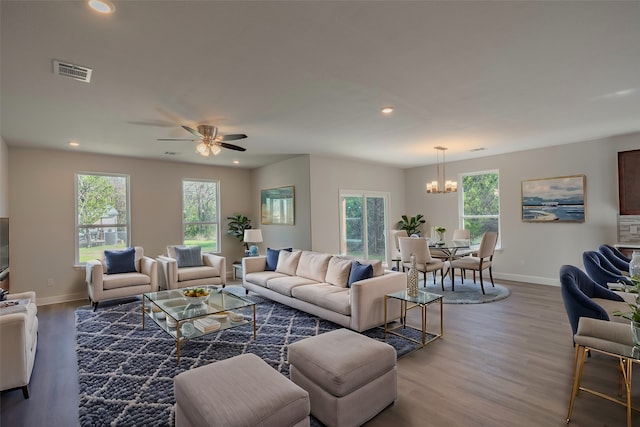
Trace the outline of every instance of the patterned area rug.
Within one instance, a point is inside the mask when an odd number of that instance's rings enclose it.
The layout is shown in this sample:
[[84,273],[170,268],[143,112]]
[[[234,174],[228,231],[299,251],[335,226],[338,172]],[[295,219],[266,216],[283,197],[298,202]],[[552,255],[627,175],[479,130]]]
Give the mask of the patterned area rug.
[[426,289],[420,281],[420,289],[424,289],[430,292],[443,295],[443,304],[477,304],[498,301],[507,298],[510,294],[509,289],[503,285],[495,284],[494,288],[488,279],[484,281],[485,294],[483,294],[480,285],[479,280],[474,284],[472,278],[465,279],[465,284],[461,283],[460,277],[455,277],[455,291],[452,291],[451,282],[449,278],[445,278],[444,285],[445,290],[442,292],[439,276],[434,286],[432,279],[428,276]]
[[[252,328],[248,325],[226,330],[188,341],[181,346],[180,365],[176,364],[176,341],[149,319],[145,320],[145,331],[141,327],[141,304],[139,300],[118,305],[101,307],[94,313],[89,306],[76,309],[76,350],[78,363],[80,396],[79,419],[81,426],[174,426],[174,410],[173,377],[184,371],[244,353],[255,353],[284,375],[289,376],[289,367],[286,361],[288,344],[342,327],[333,323],[257,296],[251,296],[257,303],[257,341],[253,340]],[[418,348],[411,342],[392,335],[387,340],[396,350],[399,357]],[[383,331],[378,327],[363,333],[375,339],[383,340]],[[314,419],[312,425],[319,425]]]

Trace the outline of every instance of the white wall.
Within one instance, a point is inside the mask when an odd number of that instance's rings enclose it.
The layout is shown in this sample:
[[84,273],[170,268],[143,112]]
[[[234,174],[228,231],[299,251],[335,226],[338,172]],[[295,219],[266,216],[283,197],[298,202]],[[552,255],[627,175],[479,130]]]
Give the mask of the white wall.
[[9,161],[8,147],[3,139],[0,137],[0,217],[9,217]]
[[[35,290],[40,304],[83,298],[87,295],[84,280],[84,268],[73,268],[75,245],[74,236],[74,175],[76,171],[130,174],[131,224],[132,245],[143,246],[146,255],[154,257],[166,251],[166,245],[182,242],[182,178],[213,179],[220,181],[221,206],[221,253],[230,261],[242,257],[243,247],[239,242],[226,234],[226,217],[236,212],[248,212],[251,208],[250,198],[245,196],[251,193],[251,171],[239,169],[120,157],[9,147],[11,192],[9,196],[11,224],[11,292]],[[54,286],[47,286],[48,279],[53,279]],[[231,270],[231,261],[226,266]]]
[[[403,169],[365,162],[312,155],[310,164],[311,194],[311,225],[312,249],[320,252],[339,253],[340,249],[339,235],[340,229],[339,215],[340,213],[339,194],[340,189],[353,190],[362,190],[390,192],[389,222],[386,227],[390,230],[405,212],[405,182]],[[387,242],[388,250],[391,243]]]
[[[253,228],[261,228],[263,237],[263,243],[258,245],[260,254],[265,254],[267,247],[273,248],[290,247],[302,249],[311,249],[311,224],[310,203],[311,195],[309,179],[309,155],[302,155],[254,170],[253,191],[250,198],[252,208],[250,217]],[[293,226],[283,225],[266,225],[260,224],[260,191],[259,190],[294,185],[294,212],[295,218]]]
[[[464,161],[446,163],[447,177],[454,177],[460,173],[498,169],[500,174],[501,218],[501,236],[502,250],[494,256],[494,277],[545,284],[559,285],[558,272],[561,265],[570,264],[582,267],[582,251],[595,250],[602,243],[616,244],[618,203],[617,192],[617,152],[640,148],[640,132],[609,138]],[[586,219],[584,223],[525,223],[521,221],[521,180],[574,175],[586,174]],[[449,231],[458,228],[458,194],[425,194],[424,185],[435,178],[435,166],[414,168],[406,170],[407,211],[424,214],[430,225],[444,225]]]

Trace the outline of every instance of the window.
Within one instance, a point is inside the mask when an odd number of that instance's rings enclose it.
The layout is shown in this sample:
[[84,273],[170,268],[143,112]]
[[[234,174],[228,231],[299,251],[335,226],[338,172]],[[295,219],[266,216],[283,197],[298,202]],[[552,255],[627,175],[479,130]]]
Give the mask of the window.
[[483,235],[487,231],[493,231],[498,232],[498,237],[500,242],[500,209],[499,186],[499,171],[487,171],[466,174],[462,174],[462,189],[460,196],[461,227],[470,231],[471,239],[472,244],[479,244]]
[[102,258],[104,249],[116,249],[129,247],[130,241],[129,178],[125,175],[115,175],[88,173],[76,173],[76,265],[83,264],[88,260]]
[[219,184],[217,181],[195,180],[183,180],[183,244],[188,245],[197,245],[201,246],[203,252],[219,252]]
[[386,261],[386,229],[387,219],[388,193],[379,193],[351,191],[340,191],[340,197],[341,213],[340,218],[341,222],[340,233],[340,248],[342,254],[360,257],[366,259],[372,259]]

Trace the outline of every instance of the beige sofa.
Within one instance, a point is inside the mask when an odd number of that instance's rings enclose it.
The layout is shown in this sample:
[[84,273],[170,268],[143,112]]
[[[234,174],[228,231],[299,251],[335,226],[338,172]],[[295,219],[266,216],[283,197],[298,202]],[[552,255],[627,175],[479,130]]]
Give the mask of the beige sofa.
[[37,315],[36,296],[35,292],[9,294],[8,300],[29,299],[25,309],[0,315],[0,336],[2,340],[0,347],[0,391],[17,388],[21,388],[24,398],[29,398],[29,390],[28,386],[34,365],[37,346],[38,320]]
[[[404,273],[384,270],[380,261],[372,262],[373,277],[355,282],[347,288],[352,260],[328,254],[299,250],[291,252],[280,251],[276,271],[265,271],[267,264],[267,256],[249,257],[243,258],[243,285],[247,290],[289,306],[325,319],[359,332],[384,324],[384,295],[390,293],[405,290],[407,281]],[[401,309],[398,301],[389,301],[388,321],[399,318]]]

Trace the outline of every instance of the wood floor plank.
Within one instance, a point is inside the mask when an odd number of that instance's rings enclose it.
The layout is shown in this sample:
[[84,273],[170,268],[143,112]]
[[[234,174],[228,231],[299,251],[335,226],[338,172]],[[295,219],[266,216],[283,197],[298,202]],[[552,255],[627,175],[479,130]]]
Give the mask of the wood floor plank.
[[[570,394],[574,351],[571,339],[571,332],[558,287],[507,282],[511,294],[507,299],[487,304],[459,305],[444,305],[444,337],[398,360],[398,401],[369,422],[366,426],[564,426]],[[73,302],[40,307],[38,316],[40,322],[38,351],[30,388],[32,397],[25,401],[20,390],[2,392],[0,403],[0,426],[78,426],[78,380],[75,353],[74,309],[87,302]],[[580,392],[577,399],[571,427],[625,426],[625,408]],[[617,363],[614,359],[594,354],[585,364],[584,384],[614,394],[618,391]],[[429,327],[438,328],[439,312],[429,307]],[[633,399],[639,404],[640,384],[635,374]],[[419,310],[409,311],[410,320],[419,325]],[[640,414],[634,412],[633,421],[640,427]]]

